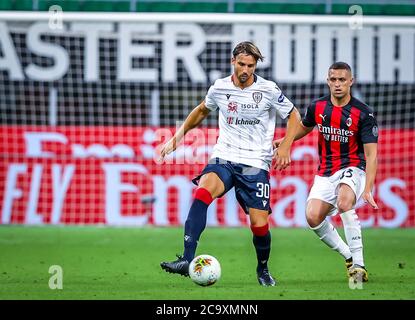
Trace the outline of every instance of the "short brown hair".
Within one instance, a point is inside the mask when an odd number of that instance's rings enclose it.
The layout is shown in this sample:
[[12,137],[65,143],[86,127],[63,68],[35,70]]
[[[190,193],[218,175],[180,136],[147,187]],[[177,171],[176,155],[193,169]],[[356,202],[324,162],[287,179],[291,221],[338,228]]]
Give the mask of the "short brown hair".
[[259,61],[263,61],[264,58],[261,53],[257,46],[255,46],[252,42],[246,41],[238,44],[237,44],[232,53],[234,58],[239,54],[243,54],[250,55],[254,57],[256,61],[261,60]]
[[348,70],[351,74],[352,72],[350,65],[344,62],[339,61],[334,63],[329,67],[329,70],[333,69],[334,70]]

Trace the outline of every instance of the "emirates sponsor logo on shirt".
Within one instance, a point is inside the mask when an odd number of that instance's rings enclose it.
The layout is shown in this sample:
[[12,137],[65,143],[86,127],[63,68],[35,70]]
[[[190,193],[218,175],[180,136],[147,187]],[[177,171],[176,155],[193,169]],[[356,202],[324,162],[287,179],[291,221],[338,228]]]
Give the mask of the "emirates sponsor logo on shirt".
[[318,128],[319,132],[323,134],[324,139],[327,141],[334,141],[344,143],[348,143],[349,141],[349,137],[350,137],[354,135],[353,131],[337,128],[335,128],[331,126],[323,126],[322,124],[318,124]]

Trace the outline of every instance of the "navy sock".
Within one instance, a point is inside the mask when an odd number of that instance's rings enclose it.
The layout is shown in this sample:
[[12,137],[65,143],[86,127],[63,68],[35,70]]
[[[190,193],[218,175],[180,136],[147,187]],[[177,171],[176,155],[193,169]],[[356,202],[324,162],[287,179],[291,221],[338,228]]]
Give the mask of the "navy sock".
[[271,247],[271,235],[269,231],[263,236],[254,235],[253,238],[253,243],[255,247],[257,256],[258,263],[257,268],[257,272],[258,272],[262,270],[267,267],[267,263],[269,258]]
[[[183,255],[186,260],[190,262],[194,258],[196,250],[197,245],[201,234],[205,228],[206,224],[207,216],[207,210],[209,205],[211,201],[204,201],[195,198],[189,212],[187,219],[185,223],[184,238],[184,253]],[[205,203],[209,202],[209,204]]]

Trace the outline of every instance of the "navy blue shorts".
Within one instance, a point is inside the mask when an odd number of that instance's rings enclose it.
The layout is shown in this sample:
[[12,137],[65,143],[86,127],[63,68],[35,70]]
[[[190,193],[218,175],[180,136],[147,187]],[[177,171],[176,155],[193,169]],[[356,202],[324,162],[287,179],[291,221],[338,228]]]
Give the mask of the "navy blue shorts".
[[222,181],[225,187],[225,191],[218,197],[220,198],[231,189],[235,186],[235,192],[236,198],[246,214],[249,214],[249,208],[253,208],[262,210],[266,210],[270,213],[272,212],[270,206],[270,191],[269,174],[266,170],[217,158],[209,160],[208,164],[198,176],[192,180],[194,184],[198,184],[199,179],[206,173],[213,172],[217,174]]

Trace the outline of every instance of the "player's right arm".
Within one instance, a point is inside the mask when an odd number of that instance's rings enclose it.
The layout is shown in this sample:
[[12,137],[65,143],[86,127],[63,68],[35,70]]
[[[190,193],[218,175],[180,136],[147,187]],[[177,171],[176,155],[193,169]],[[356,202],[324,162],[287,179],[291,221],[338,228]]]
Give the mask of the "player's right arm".
[[160,153],[160,157],[159,161],[163,160],[165,156],[169,154],[175,150],[184,136],[185,136],[187,132],[196,127],[206,118],[210,111],[206,106],[203,100],[198,106],[193,109],[187,117],[184,122],[171,139],[167,142],[163,146]]
[[[313,127],[310,127],[304,126],[303,122],[301,121],[299,126],[297,126],[297,130],[296,134],[294,138],[294,141],[296,141],[302,138],[308,134],[313,130]],[[273,148],[275,149],[279,147],[281,143],[285,138],[286,137],[284,137],[273,141]]]

